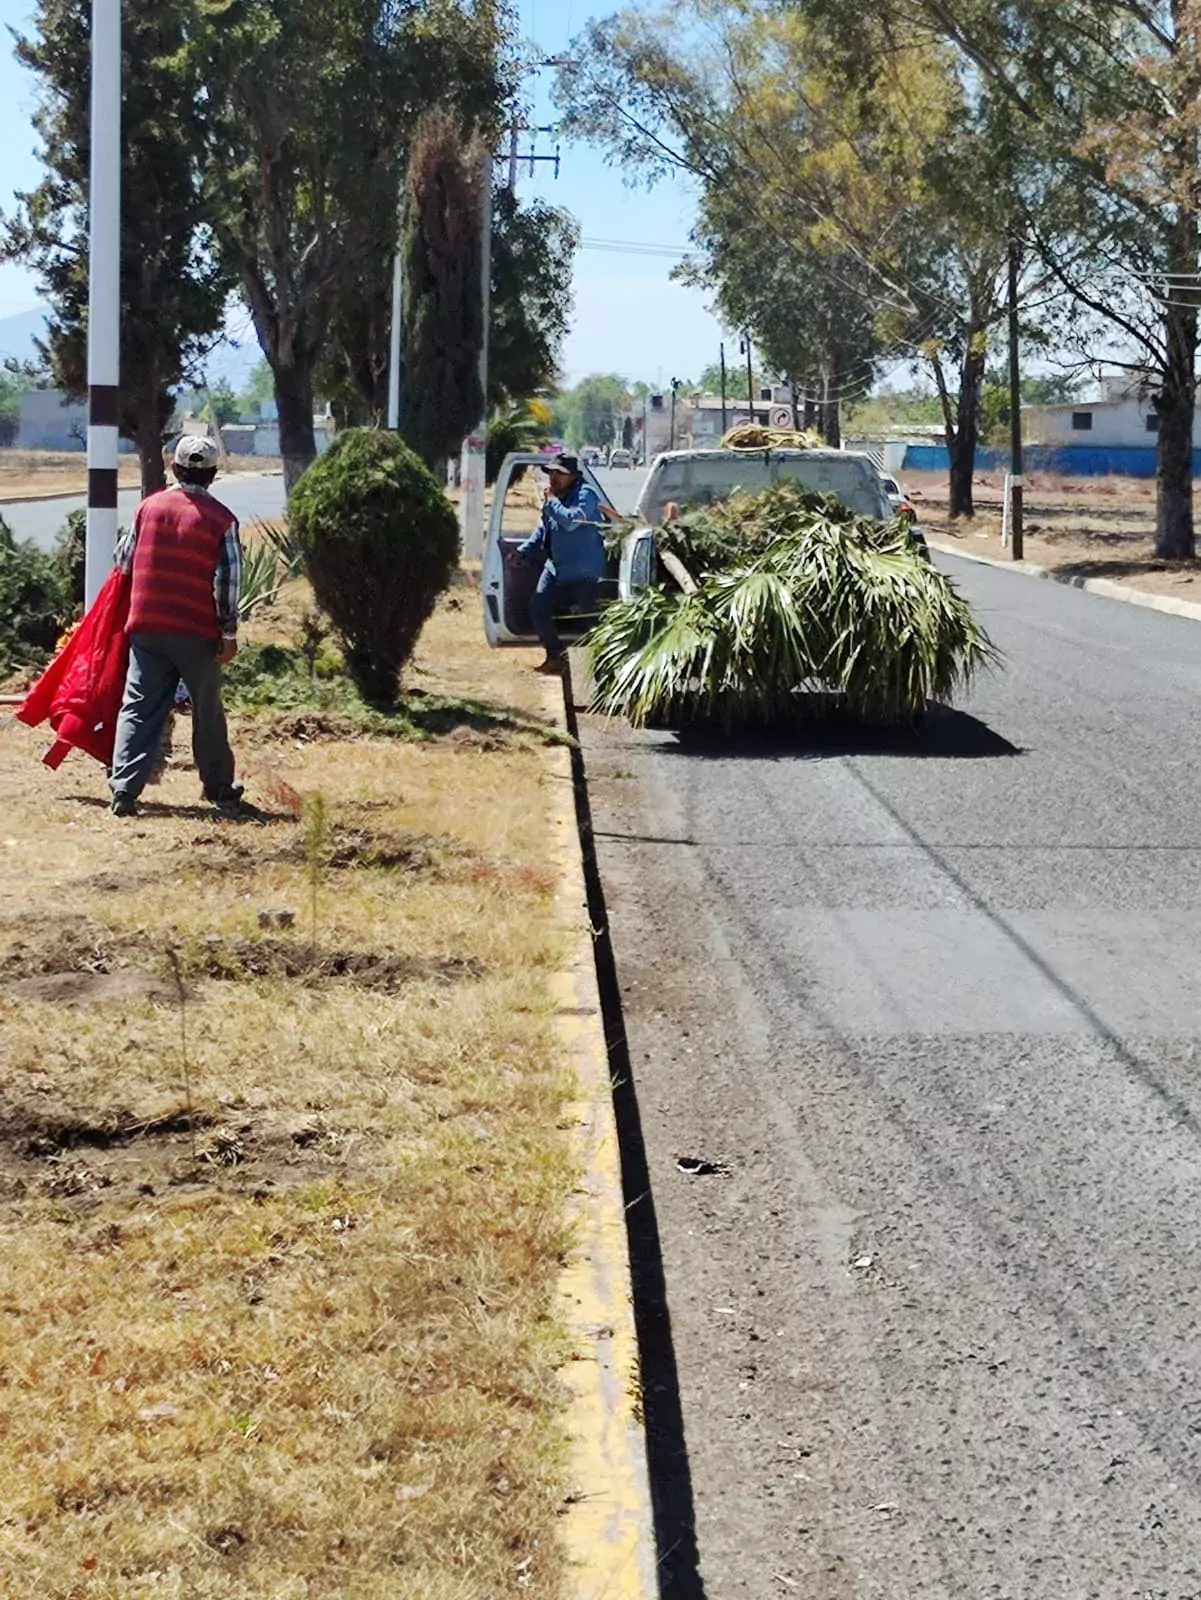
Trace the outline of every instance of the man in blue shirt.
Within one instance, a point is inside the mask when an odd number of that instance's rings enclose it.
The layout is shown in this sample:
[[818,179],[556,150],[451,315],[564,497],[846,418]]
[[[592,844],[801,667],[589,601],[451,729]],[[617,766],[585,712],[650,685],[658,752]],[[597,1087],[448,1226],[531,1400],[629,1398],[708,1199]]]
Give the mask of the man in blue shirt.
[[524,563],[538,560],[544,563],[530,607],[535,630],[546,651],[546,659],[534,670],[547,674],[562,672],[566,656],[555,622],[555,609],[573,608],[584,613],[594,613],[598,608],[600,582],[607,568],[600,500],[595,490],[582,478],[576,456],[560,455],[542,468],[549,478],[539,529],[515,551],[515,560]]

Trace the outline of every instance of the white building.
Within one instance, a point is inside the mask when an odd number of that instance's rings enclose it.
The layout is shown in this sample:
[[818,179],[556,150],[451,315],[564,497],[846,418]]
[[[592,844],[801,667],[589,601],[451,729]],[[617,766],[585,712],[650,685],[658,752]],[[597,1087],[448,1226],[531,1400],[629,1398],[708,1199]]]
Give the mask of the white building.
[[725,430],[753,421],[758,424],[789,427],[793,424],[789,390],[763,387],[751,406],[745,399],[726,398],[724,430],[721,397],[699,392],[678,391],[675,401],[673,441],[672,418],[672,398],[670,392],[649,395],[631,411],[636,448],[648,460],[669,449],[716,448]]
[[[1151,400],[1157,385],[1151,376],[1134,373],[1102,377],[1100,399],[1023,407],[1023,430],[1027,443],[1050,447],[1077,446],[1102,448],[1154,448],[1160,421]],[[1194,446],[1201,445],[1201,423],[1201,419],[1194,429]]]

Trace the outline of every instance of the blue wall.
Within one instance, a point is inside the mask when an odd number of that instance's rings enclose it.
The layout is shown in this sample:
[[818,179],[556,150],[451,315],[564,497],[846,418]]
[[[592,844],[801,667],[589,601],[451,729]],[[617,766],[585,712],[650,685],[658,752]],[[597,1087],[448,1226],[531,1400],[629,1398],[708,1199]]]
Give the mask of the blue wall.
[[[1142,478],[1154,478],[1156,473],[1156,452],[1153,447],[1131,446],[1094,446],[1073,445],[1060,447],[1028,446],[1024,454],[1025,472],[1044,472],[1070,476],[1102,476],[1114,474]],[[949,468],[949,453],[945,445],[909,445],[906,450],[902,470],[946,472]],[[976,452],[976,471],[1006,471],[1009,463],[1008,451],[984,448]],[[1194,450],[1194,477],[1201,477],[1201,450]]]

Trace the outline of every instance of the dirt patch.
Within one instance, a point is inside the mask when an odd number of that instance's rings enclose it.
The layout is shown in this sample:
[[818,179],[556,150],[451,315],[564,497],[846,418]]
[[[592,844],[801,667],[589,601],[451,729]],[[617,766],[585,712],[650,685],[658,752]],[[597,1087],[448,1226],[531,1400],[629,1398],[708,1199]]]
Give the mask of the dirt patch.
[[296,979],[309,986],[339,983],[392,993],[417,982],[453,983],[481,978],[485,967],[469,957],[424,958],[384,951],[327,948],[319,941],[314,950],[300,933],[295,939],[230,939],[214,933],[182,942],[166,939],[156,948],[145,934],[118,931],[91,925],[55,929],[43,942],[17,941],[0,964],[0,980],[10,998],[76,1004],[137,997],[173,1003],[178,995],[169,968],[168,945],[177,951],[182,971],[189,980],[204,978],[235,982],[261,978]]
[[[439,876],[473,858],[471,852],[452,836],[372,828],[353,824],[336,823],[331,827],[330,842],[322,857],[322,868],[331,870],[368,869],[393,870],[416,876]],[[303,866],[307,860],[303,840],[299,837],[259,849],[231,832],[209,832],[179,841],[172,849],[188,854],[189,864],[218,874],[258,871],[266,861]],[[91,882],[100,890],[123,887],[115,875],[102,874]]]
[[100,1203],[144,1204],[162,1190],[213,1189],[242,1194],[258,1201],[334,1170],[345,1173],[370,1160],[371,1140],[311,1117],[295,1125],[249,1117],[235,1108],[189,1111],[182,1104],[142,1118],[125,1108],[115,1108],[95,1122],[56,1118],[32,1108],[16,1106],[0,1123],[0,1205],[41,1200],[68,1202],[76,1219]]
[[204,939],[184,952],[183,965],[189,975],[236,981],[248,978],[293,978],[310,985],[342,982],[361,988],[394,992],[417,981],[448,983],[481,978],[484,969],[479,962],[457,957],[435,960],[379,952],[313,949],[299,936],[295,941],[268,939],[226,941],[217,937]]
[[11,998],[47,1002],[62,1006],[80,1006],[101,1004],[107,1001],[126,1002],[137,999],[167,1002],[177,997],[174,985],[170,980],[151,973],[125,971],[109,973],[87,972],[52,972],[26,978],[9,985],[7,992]]
[[[1174,562],[1160,560],[1155,553],[1155,485],[1141,480],[1110,478],[1067,480],[1046,474],[1026,478],[1023,552],[1025,561],[1077,578],[1105,577],[1149,593],[1201,600],[1201,566],[1196,561]],[[975,517],[949,518],[946,480],[934,474],[915,474],[912,481],[919,518],[935,540],[962,548],[964,552],[1004,560],[1010,557],[1009,547],[1001,543],[1003,483],[985,475],[974,484]],[[1198,496],[1197,515],[1201,526],[1201,500]]]

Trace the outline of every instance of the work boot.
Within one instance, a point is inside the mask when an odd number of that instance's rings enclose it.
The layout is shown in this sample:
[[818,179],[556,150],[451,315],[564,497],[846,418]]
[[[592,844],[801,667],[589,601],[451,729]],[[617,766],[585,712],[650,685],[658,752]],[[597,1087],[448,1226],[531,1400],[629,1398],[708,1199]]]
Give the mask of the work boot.
[[135,817],[138,813],[138,807],[136,799],[127,793],[117,791],[113,794],[110,807],[112,815],[122,818]]
[[548,656],[532,670],[539,674],[555,676],[564,674],[568,659],[564,656]]
[[244,788],[239,784],[232,784],[216,789],[205,788],[203,792],[205,799],[223,812],[237,812],[241,807]]

